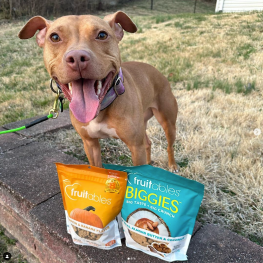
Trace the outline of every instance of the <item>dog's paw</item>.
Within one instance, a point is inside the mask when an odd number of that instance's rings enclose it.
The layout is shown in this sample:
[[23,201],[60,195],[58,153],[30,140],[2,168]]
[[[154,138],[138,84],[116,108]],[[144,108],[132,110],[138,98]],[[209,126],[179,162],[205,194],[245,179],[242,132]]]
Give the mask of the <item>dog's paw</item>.
[[169,166],[169,171],[173,173],[177,173],[175,174],[179,173],[179,169],[180,170],[178,165],[176,164],[172,164],[174,165]]

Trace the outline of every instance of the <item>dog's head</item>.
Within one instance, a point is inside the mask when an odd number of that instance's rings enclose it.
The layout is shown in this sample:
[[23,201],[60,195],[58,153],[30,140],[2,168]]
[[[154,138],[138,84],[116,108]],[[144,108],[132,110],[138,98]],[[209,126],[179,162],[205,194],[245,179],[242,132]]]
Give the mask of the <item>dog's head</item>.
[[70,108],[75,117],[81,122],[88,122],[98,115],[100,108],[100,104],[107,92],[119,70],[121,62],[118,45],[123,36],[123,29],[128,32],[134,33],[137,29],[135,25],[129,17],[124,13],[120,11],[107,16],[102,19],[98,17],[89,15],[75,16],[65,16],[58,19],[53,22],[49,21],[42,17],[38,16],[29,20],[19,33],[20,39],[27,39],[33,37],[38,30],[36,37],[38,45],[44,49],[44,62],[50,76],[59,83],[67,94],[70,101]]

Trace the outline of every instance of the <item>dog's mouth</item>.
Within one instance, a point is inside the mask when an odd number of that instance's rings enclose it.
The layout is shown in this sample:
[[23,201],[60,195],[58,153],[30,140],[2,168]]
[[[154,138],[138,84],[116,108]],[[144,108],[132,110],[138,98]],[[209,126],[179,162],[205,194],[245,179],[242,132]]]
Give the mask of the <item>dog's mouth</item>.
[[114,72],[110,72],[105,78],[101,80],[97,80],[87,79],[82,78],[73,81],[67,84],[62,84],[56,80],[59,84],[65,96],[70,102],[69,106],[73,114],[77,120],[83,123],[89,122],[93,119],[99,114],[101,105],[100,105],[110,87],[113,80]]

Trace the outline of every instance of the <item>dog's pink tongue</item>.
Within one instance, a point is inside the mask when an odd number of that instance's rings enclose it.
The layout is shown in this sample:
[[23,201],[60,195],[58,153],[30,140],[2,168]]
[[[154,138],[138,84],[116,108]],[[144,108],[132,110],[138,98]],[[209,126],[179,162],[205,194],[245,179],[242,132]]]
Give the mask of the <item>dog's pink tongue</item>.
[[85,123],[91,121],[96,115],[99,105],[99,100],[97,96],[96,95],[94,87],[95,82],[94,80],[80,79],[81,80],[73,81],[72,84],[72,98],[71,102],[69,106],[73,114],[77,120],[83,123]]

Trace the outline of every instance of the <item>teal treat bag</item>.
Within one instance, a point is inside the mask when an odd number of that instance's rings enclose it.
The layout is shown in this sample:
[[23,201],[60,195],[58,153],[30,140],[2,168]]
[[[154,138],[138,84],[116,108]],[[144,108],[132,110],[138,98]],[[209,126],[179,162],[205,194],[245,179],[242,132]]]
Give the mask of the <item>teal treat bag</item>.
[[147,165],[131,167],[125,167],[121,166],[104,164],[104,168],[115,170],[124,171],[128,173],[128,180],[124,203],[121,212],[123,227],[126,240],[126,245],[131,248],[139,250],[167,261],[183,260],[187,260],[186,254],[194,227],[197,214],[203,198],[204,190],[204,185],[195,181],[185,178],[162,169]]

